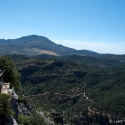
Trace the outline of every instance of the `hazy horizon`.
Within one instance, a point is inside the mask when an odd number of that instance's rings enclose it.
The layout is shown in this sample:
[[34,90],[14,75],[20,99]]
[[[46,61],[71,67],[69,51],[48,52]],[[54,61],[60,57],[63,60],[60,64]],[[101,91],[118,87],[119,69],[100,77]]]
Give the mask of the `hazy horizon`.
[[[59,45],[62,45],[66,47],[72,48],[77,50],[89,50],[90,51],[96,52],[101,54],[116,54],[116,55],[123,55],[124,53],[119,53],[117,51],[119,51],[119,49],[121,49],[121,48],[124,49],[124,45],[125,45],[125,43],[122,43],[120,46],[119,44],[113,44],[112,45],[110,43],[101,43],[101,42],[96,42],[96,43],[95,42],[93,43],[93,42],[83,42],[84,41],[80,42],[80,41],[67,41],[67,40],[63,40],[62,42],[61,40],[52,40],[48,38],[50,40],[55,43]],[[101,46],[106,49],[109,47],[111,48],[112,47],[112,48],[110,52],[107,52],[105,53],[101,49],[100,46]],[[22,36],[17,38],[8,38],[4,40],[9,40],[9,39],[17,39],[22,37],[26,37],[26,36]],[[32,34],[32,35],[36,35],[36,34]],[[27,35],[27,36],[31,36],[31,35]],[[47,38],[46,36],[42,36]],[[96,51],[98,47],[98,51]],[[117,51],[116,50],[115,48],[117,48]],[[86,48],[86,49],[83,49],[83,48]],[[114,51],[114,53],[112,53]],[[117,52],[117,53],[115,53],[115,52]],[[112,51],[112,50],[114,50]],[[38,36],[39,36],[39,35]],[[4,38],[3,38],[4,39]]]

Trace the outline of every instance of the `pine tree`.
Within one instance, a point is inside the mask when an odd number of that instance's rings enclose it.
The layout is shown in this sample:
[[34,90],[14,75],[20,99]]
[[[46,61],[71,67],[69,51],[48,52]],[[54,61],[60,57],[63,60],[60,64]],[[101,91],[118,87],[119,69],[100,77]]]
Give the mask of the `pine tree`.
[[5,69],[3,81],[7,83],[10,83],[12,89],[12,87],[14,87],[16,91],[17,90],[18,90],[20,86],[20,74],[17,70],[16,67],[13,62],[9,57],[5,56],[1,56],[0,59],[0,68],[1,68]]

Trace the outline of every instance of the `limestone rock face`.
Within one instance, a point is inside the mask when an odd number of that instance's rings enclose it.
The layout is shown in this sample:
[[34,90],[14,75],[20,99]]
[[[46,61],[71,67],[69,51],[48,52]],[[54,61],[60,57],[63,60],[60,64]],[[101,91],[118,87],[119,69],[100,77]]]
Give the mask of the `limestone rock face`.
[[18,103],[18,108],[19,114],[24,114],[28,116],[29,116],[33,113],[31,112],[35,112],[35,110],[28,104],[24,105],[26,104],[21,103],[19,105]]
[[18,125],[18,124],[14,118],[13,117],[12,115],[11,117],[11,121],[5,125]]
[[1,94],[9,94],[9,91],[10,83],[3,83],[1,86]]

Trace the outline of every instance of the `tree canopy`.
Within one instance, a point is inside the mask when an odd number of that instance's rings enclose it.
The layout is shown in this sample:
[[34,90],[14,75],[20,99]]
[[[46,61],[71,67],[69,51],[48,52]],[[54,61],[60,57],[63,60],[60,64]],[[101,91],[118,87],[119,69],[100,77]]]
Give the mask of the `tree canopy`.
[[5,69],[3,81],[5,82],[9,82],[12,88],[13,86],[16,90],[19,89],[20,83],[20,74],[17,70],[16,67],[13,62],[9,57],[5,56],[1,56],[0,59],[0,68],[1,68]]

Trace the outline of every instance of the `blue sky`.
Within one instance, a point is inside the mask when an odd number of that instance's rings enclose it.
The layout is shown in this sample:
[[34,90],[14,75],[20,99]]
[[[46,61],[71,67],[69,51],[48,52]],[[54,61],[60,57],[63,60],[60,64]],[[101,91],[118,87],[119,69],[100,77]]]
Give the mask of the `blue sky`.
[[32,35],[33,34],[47,37],[54,42],[58,44],[62,44],[62,45],[77,49],[83,49],[92,50],[101,53],[125,54],[125,0],[1,0],[0,3],[0,39],[11,39],[18,38],[22,36]]

